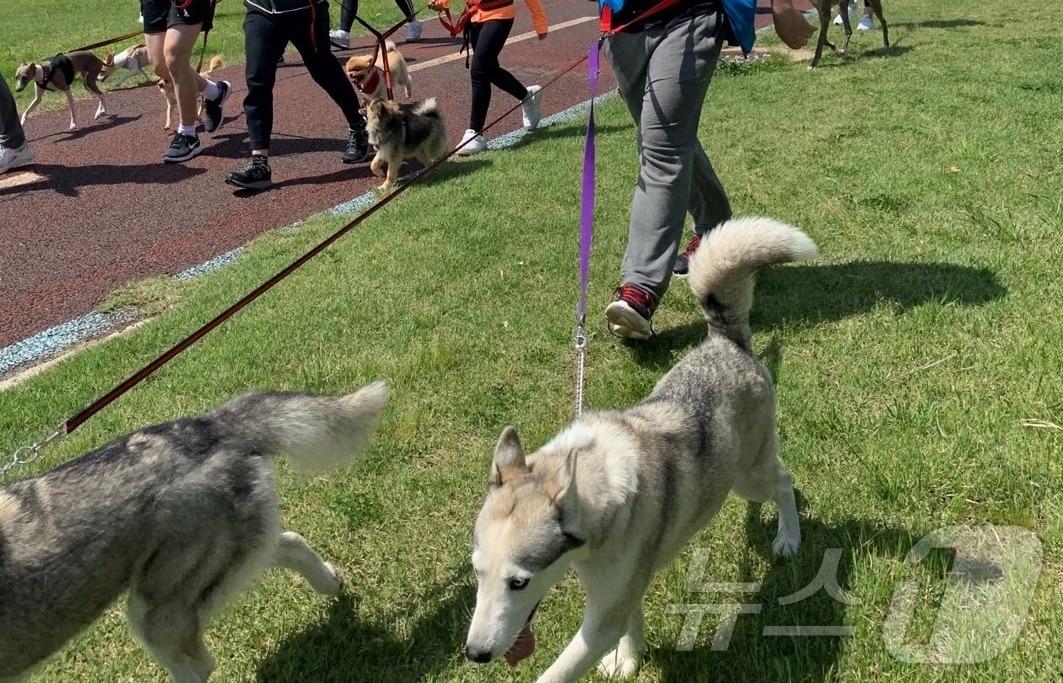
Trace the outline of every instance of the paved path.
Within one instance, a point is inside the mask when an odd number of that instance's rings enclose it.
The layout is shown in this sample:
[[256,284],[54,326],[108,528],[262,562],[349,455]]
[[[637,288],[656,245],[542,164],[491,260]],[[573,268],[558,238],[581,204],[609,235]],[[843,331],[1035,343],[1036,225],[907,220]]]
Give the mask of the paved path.
[[[237,90],[227,106],[227,122],[217,134],[204,136],[205,152],[187,164],[167,167],[158,161],[170,137],[162,130],[163,104],[154,87],[129,87],[108,98],[112,116],[73,132],[66,131],[66,110],[31,116],[26,129],[38,161],[24,172],[0,176],[0,348],[94,309],[115,287],[140,278],[180,271],[244,244],[262,232],[288,224],[362,194],[376,183],[365,166],[345,167],[339,160],[346,125],[336,106],[311,81],[294,52],[289,52],[276,86],[276,122],[272,154],[275,188],[267,193],[244,197],[223,183],[224,174],[240,164],[249,151],[240,104],[245,89],[241,66],[225,69],[222,74]],[[531,38],[513,43],[503,54],[503,62],[526,83],[545,82],[580,56],[596,35],[593,3],[580,0],[545,0],[553,31],[545,43]],[[462,58],[454,59],[458,46],[434,20],[427,23],[423,42],[399,46],[412,67],[415,98],[438,96],[454,142],[465,128],[469,103],[468,75]],[[577,68],[544,94],[544,116],[576,104],[587,98],[584,71]],[[527,10],[519,11],[513,37],[532,31]],[[490,133],[494,136],[520,127],[518,111]],[[513,105],[509,98],[495,91],[491,117]],[[77,103],[84,123],[95,105],[87,101]],[[609,72],[604,75],[601,93],[614,86]]]

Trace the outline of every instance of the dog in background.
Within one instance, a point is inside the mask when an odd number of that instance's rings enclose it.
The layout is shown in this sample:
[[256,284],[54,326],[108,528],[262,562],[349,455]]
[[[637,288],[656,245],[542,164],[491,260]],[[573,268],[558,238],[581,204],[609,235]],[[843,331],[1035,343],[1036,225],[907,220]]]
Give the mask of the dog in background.
[[[849,0],[815,0],[815,4],[819,16],[820,28],[818,40],[815,53],[809,65],[809,69],[815,69],[819,64],[824,46],[828,46],[839,54],[845,54],[848,48],[852,33],[848,10]],[[844,40],[841,49],[836,49],[834,44],[827,40],[830,24],[831,6],[839,3],[844,35]],[[881,25],[883,35],[884,47],[889,48],[888,26],[883,16],[881,0],[869,0],[873,12]]]
[[384,55],[377,52],[375,62],[372,54],[350,56],[344,69],[365,100],[388,99],[387,86],[383,66],[386,57],[391,78],[393,89],[402,87],[407,100],[412,97],[412,84],[406,61],[393,42],[387,41]]
[[139,74],[144,80],[145,84],[154,81],[144,70],[150,63],[146,46],[142,44],[129,47],[117,54],[106,53],[103,60],[103,65],[98,81],[102,82],[121,69],[128,72],[119,76],[110,88],[114,89],[120,87],[124,82],[133,76]]
[[[157,84],[166,101],[166,109],[164,127],[165,130],[172,130],[172,123],[173,113],[178,107],[175,90],[172,82],[164,79],[159,79]],[[215,55],[211,59],[206,70],[198,73],[200,76],[208,77],[215,71],[224,66],[221,55]],[[197,123],[202,120],[203,101],[201,93],[198,97],[198,104],[196,116]]]
[[431,98],[422,102],[400,104],[394,101],[381,99],[371,100],[366,108],[368,140],[377,150],[370,167],[375,176],[386,178],[379,189],[386,190],[393,186],[402,165],[407,159],[415,159],[427,166],[443,156],[448,148],[444,123],[435,98]]
[[0,681],[19,680],[95,619],[128,588],[127,613],[134,634],[177,683],[204,683],[215,665],[202,640],[210,615],[271,565],[301,573],[318,593],[334,595],[342,588],[341,575],[294,532],[282,531],[272,456],[284,453],[300,468],[317,470],[345,465],[366,449],[387,402],[388,390],[384,382],[373,383],[348,396],[335,397],[285,393],[254,393],[237,398],[209,413],[139,430],[42,475],[0,486]]
[[805,259],[817,253],[814,243],[800,230],[764,217],[728,220],[707,233],[691,260],[688,282],[708,321],[707,339],[662,377],[646,400],[628,409],[584,413],[539,450],[527,456],[512,426],[502,431],[490,467],[488,491],[475,525],[472,563],[479,587],[464,654],[479,664],[503,656],[512,665],[532,654],[535,644],[530,623],[547,592],[575,566],[587,597],[582,626],[538,683],[574,682],[596,665],[606,677],[628,678],[635,674],[644,648],[642,601],[655,573],[670,563],[692,537],[709,523],[731,492],[753,502],[774,501],[779,507],[778,532],[772,547],[775,555],[791,556],[801,544],[800,525],[791,475],[779,457],[772,374],[753,356],[749,320],[756,271],[765,265]]
[[94,117],[95,120],[107,113],[103,95],[96,84],[104,63],[95,55],[88,51],[76,51],[66,54],[59,53],[54,57],[39,64],[32,62],[19,66],[15,74],[16,92],[22,91],[32,81],[35,86],[35,96],[21,117],[21,124],[25,126],[28,115],[38,107],[45,92],[52,89],[66,94],[71,116],[69,130],[77,129],[74,99],[71,87],[75,78],[81,74],[85,87],[99,99],[99,105]]

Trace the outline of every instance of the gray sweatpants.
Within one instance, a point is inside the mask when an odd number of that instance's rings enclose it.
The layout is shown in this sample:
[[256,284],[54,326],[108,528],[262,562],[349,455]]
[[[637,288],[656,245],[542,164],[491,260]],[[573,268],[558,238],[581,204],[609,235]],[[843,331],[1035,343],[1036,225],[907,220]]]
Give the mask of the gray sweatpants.
[[4,78],[0,74],[0,147],[11,149],[20,149],[25,142],[25,137],[13,96]]
[[723,188],[696,136],[703,102],[721,50],[723,10],[717,5],[640,32],[616,34],[604,46],[612,65],[620,91],[638,128],[637,141],[640,171],[631,206],[628,243],[621,270],[622,282],[635,284],[662,297],[668,286],[688,210],[693,217],[696,232],[703,233],[731,216],[731,208]]

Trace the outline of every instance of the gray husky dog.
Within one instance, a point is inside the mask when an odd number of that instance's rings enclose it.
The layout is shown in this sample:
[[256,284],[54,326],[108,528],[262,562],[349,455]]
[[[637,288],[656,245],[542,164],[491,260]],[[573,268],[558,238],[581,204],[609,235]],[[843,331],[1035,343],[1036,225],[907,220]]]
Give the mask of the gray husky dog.
[[778,533],[772,548],[777,555],[790,556],[800,545],[800,530],[791,477],[778,456],[774,392],[770,374],[752,354],[749,321],[756,270],[769,264],[801,260],[816,254],[815,244],[800,230],[768,218],[728,220],[707,234],[692,259],[688,281],[708,320],[708,338],[660,380],[649,397],[631,409],[584,414],[535,453],[527,456],[513,427],[505,428],[496,446],[485,501],[475,524],[472,563],[478,582],[477,598],[464,653],[470,660],[483,663],[503,655],[512,666],[532,653],[535,644],[530,625],[540,601],[574,564],[588,597],[580,630],[538,682],[575,681],[600,661],[599,668],[605,676],[623,678],[634,675],[644,646],[641,601],[650,581],[720,509],[730,491],[752,501],[774,500],[779,508]]
[[128,587],[128,616],[134,633],[176,683],[203,683],[215,666],[201,638],[211,614],[270,565],[283,567],[301,573],[318,593],[337,594],[343,581],[337,571],[317,555],[298,534],[281,531],[276,485],[270,457],[283,452],[299,467],[314,471],[348,463],[366,448],[388,400],[387,386],[377,381],[348,396],[331,397],[281,393],[255,393],[240,397],[206,414],[139,430],[44,474],[0,488],[0,681],[18,680],[93,621]]

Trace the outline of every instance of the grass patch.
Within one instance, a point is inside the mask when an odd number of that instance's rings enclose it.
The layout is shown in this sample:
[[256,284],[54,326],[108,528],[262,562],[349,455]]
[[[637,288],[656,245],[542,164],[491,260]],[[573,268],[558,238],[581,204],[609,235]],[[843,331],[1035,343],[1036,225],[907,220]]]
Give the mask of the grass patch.
[[[968,0],[936,5],[897,0],[888,7],[901,53],[880,53],[877,34],[856,35],[848,58],[830,57],[812,74],[801,63],[719,76],[711,86],[701,136],[740,214],[769,214],[801,225],[818,241],[824,256],[810,264],[770,270],[760,280],[754,312],[755,349],[777,377],[783,454],[801,490],[804,548],[791,563],[767,559],[773,508],[754,516],[734,500],[692,545],[708,552],[705,581],[759,583],[748,595],[692,593],[687,586],[697,555],[690,550],[656,578],[646,600],[649,654],[639,680],[1053,680],[1063,668],[1063,438],[1057,430],[1026,425],[1031,418],[1061,424],[1063,207],[1059,161],[1044,141],[1063,139],[1058,107],[1063,36],[1049,6],[1031,5],[1020,16],[1003,5]],[[459,653],[475,591],[468,559],[471,525],[486,482],[490,450],[504,424],[517,424],[527,445],[541,444],[570,419],[581,125],[545,129],[514,149],[477,158],[478,171],[413,190],[49,452],[38,467],[52,466],[135,427],[209,408],[239,392],[260,388],[340,392],[377,377],[392,383],[394,400],[368,459],[348,473],[303,480],[281,465],[284,518],[350,578],[345,599],[323,600],[292,575],[274,571],[215,621],[207,636],[223,681],[454,681],[535,680],[578,627],[583,597],[570,580],[546,600],[538,618],[538,653],[514,672],[464,665]],[[883,643],[883,625],[896,585],[912,576],[927,606],[940,599],[949,559],[936,555],[914,568],[902,560],[919,538],[942,525],[1013,524],[1036,532],[1046,558],[1028,621],[1017,643],[989,662],[957,667],[908,664],[893,657]],[[178,306],[132,334],[78,356],[0,396],[0,446],[5,454],[76,410],[282,267],[343,220],[319,215],[298,230],[273,232],[254,243],[237,264],[188,285]],[[703,324],[685,287],[678,283],[662,302],[655,342],[627,348],[595,325],[590,347],[587,394],[592,407],[624,407],[642,398],[666,369],[703,338]],[[600,107],[600,204],[593,265],[592,306],[605,306],[623,250],[634,163],[632,126],[618,100]],[[162,674],[130,638],[123,618],[115,608],[42,669],[40,680],[159,680]],[[708,615],[692,652],[675,651],[683,621],[670,604],[738,602],[763,605],[760,614],[740,616],[726,653],[709,649],[719,617]],[[830,548],[842,548],[837,579],[856,601],[845,606],[824,594],[784,607],[777,600],[809,584]],[[784,638],[761,635],[769,625],[849,626],[854,637]],[[934,612],[925,606],[915,612],[912,638],[928,637]]]
[[[139,4],[133,0],[114,2],[107,0],[3,0],[0,4],[0,26],[3,30],[3,40],[0,44],[0,71],[13,91],[15,70],[22,63],[47,59],[61,51],[69,51],[81,46],[134,31],[138,28]],[[242,24],[246,10],[241,0],[228,0],[217,5],[214,26],[208,38],[207,55],[221,54],[227,67],[244,63],[244,39]],[[371,25],[390,26],[402,17],[392,0],[359,0],[359,12]],[[53,95],[46,96],[41,105],[42,110],[66,108],[65,97]],[[142,43],[143,39],[131,39],[120,44],[99,49],[94,52],[102,58],[106,51],[117,52],[131,45]],[[33,87],[29,88],[15,95],[20,113],[33,98]],[[341,0],[330,2],[330,14],[333,26],[338,25]],[[78,98],[90,96],[79,77],[74,89]],[[356,23],[354,32],[362,35],[367,33]],[[198,60],[200,48],[198,42],[192,61]],[[134,87],[137,79],[126,82],[123,87]],[[422,13],[422,18],[431,17],[431,13]],[[107,91],[109,80],[101,89]]]

